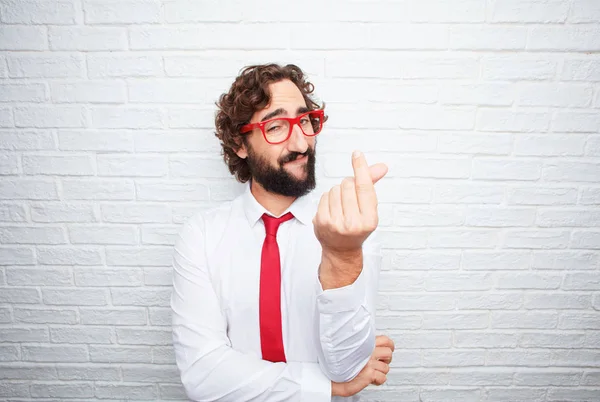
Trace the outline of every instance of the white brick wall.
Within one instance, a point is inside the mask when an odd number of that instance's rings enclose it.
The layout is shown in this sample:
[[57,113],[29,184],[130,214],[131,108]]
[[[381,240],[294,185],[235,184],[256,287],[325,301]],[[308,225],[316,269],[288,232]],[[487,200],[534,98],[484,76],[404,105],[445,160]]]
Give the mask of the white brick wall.
[[171,247],[181,224],[194,212],[234,197],[240,190],[221,161],[213,130],[214,103],[243,65],[271,61],[296,63],[309,73],[320,99],[326,101],[331,121],[319,140],[319,187],[321,191],[351,172],[348,155],[355,147],[367,152],[369,160],[389,163],[389,176],[378,185],[385,257],[380,289],[378,328],[395,339],[397,348],[387,386],[366,391],[368,401],[600,401],[600,2],[596,0],[421,0],[304,2],[299,8],[282,7],[279,2],[163,0],[0,0],[0,400],[184,400],[171,350],[169,298]]

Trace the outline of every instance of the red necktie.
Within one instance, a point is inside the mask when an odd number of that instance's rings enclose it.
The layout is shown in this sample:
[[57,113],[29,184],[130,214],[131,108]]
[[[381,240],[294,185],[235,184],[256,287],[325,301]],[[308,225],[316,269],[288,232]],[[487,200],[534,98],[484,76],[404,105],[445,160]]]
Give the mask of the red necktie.
[[287,213],[279,218],[275,218],[266,214],[262,216],[264,223],[266,235],[263,245],[261,259],[260,287],[259,302],[259,312],[261,347],[263,359],[273,362],[286,362],[282,333],[281,300],[281,277],[280,256],[279,249],[276,238],[277,231],[280,224],[293,218],[292,213]]

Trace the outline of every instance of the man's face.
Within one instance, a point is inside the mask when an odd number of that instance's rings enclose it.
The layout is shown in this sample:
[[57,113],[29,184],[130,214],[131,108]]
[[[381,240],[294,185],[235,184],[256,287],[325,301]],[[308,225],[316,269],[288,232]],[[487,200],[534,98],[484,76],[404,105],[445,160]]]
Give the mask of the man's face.
[[[316,137],[306,137],[298,125],[294,125],[290,138],[281,144],[269,144],[265,139],[260,129],[256,128],[245,137],[243,147],[236,153],[247,160],[253,180],[260,184],[266,191],[292,197],[302,196],[315,188],[315,155]],[[305,111],[307,106],[301,92],[289,79],[268,85],[272,100],[267,107],[254,113],[250,123],[254,123],[276,117],[295,117]]]

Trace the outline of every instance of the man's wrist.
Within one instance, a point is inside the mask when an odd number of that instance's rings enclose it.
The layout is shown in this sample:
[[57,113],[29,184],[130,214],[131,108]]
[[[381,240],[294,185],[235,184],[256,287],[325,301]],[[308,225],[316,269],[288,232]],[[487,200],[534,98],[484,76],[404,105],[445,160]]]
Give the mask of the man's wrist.
[[331,381],[331,386],[332,394],[331,392],[332,397],[337,396],[344,397],[348,396],[346,393],[346,388],[344,383],[339,383]]
[[319,270],[319,279],[324,290],[343,287],[350,285],[355,282],[362,270],[363,256],[361,248],[355,250],[339,251],[323,249],[321,263]]

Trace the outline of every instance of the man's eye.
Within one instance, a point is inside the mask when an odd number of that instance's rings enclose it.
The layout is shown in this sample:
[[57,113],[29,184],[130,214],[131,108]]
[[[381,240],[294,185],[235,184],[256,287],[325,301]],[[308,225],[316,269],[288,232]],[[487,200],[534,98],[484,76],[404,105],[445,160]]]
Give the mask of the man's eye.
[[300,124],[305,125],[309,123],[309,119],[305,117],[301,119],[300,120]]
[[278,125],[273,125],[275,126],[271,126],[266,130],[269,132],[271,132],[276,131],[280,129],[280,126]]

